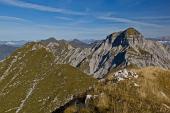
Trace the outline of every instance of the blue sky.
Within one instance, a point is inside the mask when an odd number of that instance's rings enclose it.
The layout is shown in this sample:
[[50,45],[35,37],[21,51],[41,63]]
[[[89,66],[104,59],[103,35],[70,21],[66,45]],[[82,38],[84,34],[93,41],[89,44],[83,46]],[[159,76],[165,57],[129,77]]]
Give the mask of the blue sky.
[[165,36],[170,35],[170,0],[0,0],[0,40],[34,40],[45,39],[49,37],[54,37],[58,39],[75,39],[73,38],[82,39],[103,39],[109,34],[113,32],[123,30],[129,27],[134,27],[140,31],[146,37],[154,37]]

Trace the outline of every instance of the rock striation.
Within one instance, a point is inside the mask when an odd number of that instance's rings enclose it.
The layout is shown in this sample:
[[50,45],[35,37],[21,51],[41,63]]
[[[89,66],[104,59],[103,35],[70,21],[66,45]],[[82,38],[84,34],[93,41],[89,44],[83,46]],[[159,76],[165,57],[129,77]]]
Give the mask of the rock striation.
[[133,28],[129,28],[125,30],[120,32],[116,32],[109,35],[104,40],[97,43],[92,47],[85,48],[79,47],[73,45],[67,41],[62,40],[56,41],[48,41],[46,45],[56,57],[56,59],[55,60],[57,64],[69,64],[73,66],[78,68],[84,72],[90,75],[92,75],[96,78],[102,78],[112,70],[112,69],[117,68],[122,68],[130,66],[141,67],[153,66],[160,67],[168,69],[170,68],[170,58],[169,47],[166,47],[162,44],[158,42],[149,40],[146,40],[140,32]]

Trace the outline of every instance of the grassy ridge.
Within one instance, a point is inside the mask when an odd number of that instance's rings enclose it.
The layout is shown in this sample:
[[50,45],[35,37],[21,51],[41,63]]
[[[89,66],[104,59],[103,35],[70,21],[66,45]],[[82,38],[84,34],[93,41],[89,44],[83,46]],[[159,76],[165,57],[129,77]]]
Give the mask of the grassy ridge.
[[0,113],[5,113],[3,112],[12,113],[16,112],[19,113],[49,113],[53,111],[58,107],[59,107],[71,99],[72,96],[76,94],[84,91],[94,84],[95,80],[71,66],[67,65],[56,65],[54,62],[55,57],[53,55],[47,48],[38,43],[32,43],[24,46],[23,48],[19,49],[8,58],[4,62],[0,63]]

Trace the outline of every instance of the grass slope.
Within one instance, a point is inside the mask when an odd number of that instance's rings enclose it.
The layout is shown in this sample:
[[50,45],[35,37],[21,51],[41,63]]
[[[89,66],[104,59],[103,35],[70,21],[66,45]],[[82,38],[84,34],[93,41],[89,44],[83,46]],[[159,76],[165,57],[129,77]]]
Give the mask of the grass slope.
[[56,65],[54,62],[54,57],[52,53],[45,47],[38,43],[31,43],[24,46],[23,48],[19,49],[4,61],[0,63],[0,113],[49,113],[53,111],[70,100],[72,96],[82,92],[92,86],[95,80],[85,74],[74,68],[68,65]]
[[149,68],[138,69],[134,69],[132,70],[139,74],[139,78],[137,79],[133,79],[129,80],[121,81],[117,83],[111,83],[109,82],[105,84],[100,84],[89,94],[94,95],[98,95],[97,97],[91,100],[90,101],[86,107],[81,109],[77,109],[75,106],[71,106],[65,110],[65,113],[73,113],[73,111],[77,111],[79,113],[170,113],[170,71],[158,68],[157,68],[147,67]]

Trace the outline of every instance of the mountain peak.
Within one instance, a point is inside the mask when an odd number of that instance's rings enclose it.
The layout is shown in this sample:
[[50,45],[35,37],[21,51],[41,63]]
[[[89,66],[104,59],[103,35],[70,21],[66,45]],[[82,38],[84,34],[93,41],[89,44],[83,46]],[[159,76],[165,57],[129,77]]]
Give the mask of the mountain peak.
[[132,27],[128,28],[124,31],[127,32],[129,34],[134,35],[132,34],[140,33],[138,30]]
[[84,43],[76,39],[72,40],[73,41],[62,40],[48,39],[43,41],[44,43],[39,42],[48,50],[53,53],[56,59],[55,58],[55,63],[58,64],[69,64],[75,67],[77,67],[84,72],[97,78],[102,78],[113,69],[116,68],[122,68],[133,64],[138,67],[152,66],[156,66],[160,67],[169,68],[170,66],[168,63],[164,63],[170,61],[169,56],[170,55],[167,51],[167,50],[164,46],[159,43],[157,43],[145,40],[140,32],[139,32],[134,28],[129,28],[123,31],[113,33],[107,36],[107,38],[97,43],[93,46]]
[[41,42],[45,43],[56,42],[57,40],[53,37],[51,37],[45,40],[41,40]]
[[81,41],[77,39],[73,39],[72,41],[77,42],[81,42]]
[[53,37],[48,38],[47,40],[51,41],[55,41],[57,40]]
[[87,44],[77,39],[73,39],[73,40],[69,42],[73,47],[86,48],[88,48],[92,45],[88,44]]
[[123,33],[128,37],[126,38],[137,38],[142,37],[142,35],[139,31],[134,28],[130,27],[131,28],[127,28]]
[[137,29],[133,27],[130,27],[125,30],[132,30],[137,31]]

